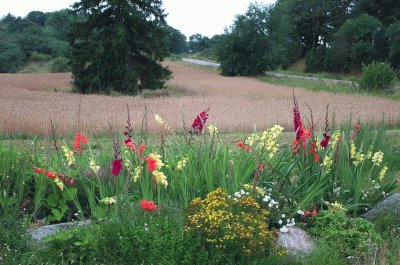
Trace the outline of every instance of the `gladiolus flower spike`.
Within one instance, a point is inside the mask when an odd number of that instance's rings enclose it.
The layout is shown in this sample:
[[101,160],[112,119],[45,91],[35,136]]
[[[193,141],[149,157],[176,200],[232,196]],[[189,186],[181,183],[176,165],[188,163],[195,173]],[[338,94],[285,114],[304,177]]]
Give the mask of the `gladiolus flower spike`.
[[192,127],[195,133],[201,133],[206,122],[209,116],[208,112],[210,109],[211,108],[207,108],[206,110],[202,112],[195,118],[191,127]]

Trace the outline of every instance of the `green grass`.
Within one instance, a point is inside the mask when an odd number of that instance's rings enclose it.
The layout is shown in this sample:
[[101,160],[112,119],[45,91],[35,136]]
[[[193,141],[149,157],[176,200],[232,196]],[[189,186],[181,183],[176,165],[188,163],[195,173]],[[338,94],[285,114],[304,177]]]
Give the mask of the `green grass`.
[[316,73],[307,73],[303,71],[293,70],[276,70],[272,72],[275,73],[302,76],[312,77],[330,79],[342,80],[355,81],[359,78],[360,74],[355,75],[339,73],[320,72]]
[[358,94],[372,96],[377,96],[398,101],[400,101],[400,87],[397,87],[393,92],[389,92],[367,91],[359,89],[355,86],[343,84],[336,84],[328,83],[323,81],[300,79],[302,78],[279,77],[263,76],[258,78],[260,81],[272,84],[290,87],[299,87],[308,89],[314,91],[326,91],[332,93],[337,93]]
[[17,73],[50,73],[51,62],[49,61],[42,61],[38,62],[34,61],[36,62],[29,62]]

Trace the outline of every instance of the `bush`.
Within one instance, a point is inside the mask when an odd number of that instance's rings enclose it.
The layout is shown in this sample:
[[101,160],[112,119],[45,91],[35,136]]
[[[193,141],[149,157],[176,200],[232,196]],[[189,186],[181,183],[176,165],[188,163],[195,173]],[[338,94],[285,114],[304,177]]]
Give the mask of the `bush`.
[[160,210],[153,212],[145,212],[138,207],[125,206],[121,215],[111,220],[107,220],[87,227],[79,227],[51,236],[47,241],[48,247],[37,252],[36,259],[30,264],[71,264],[75,262],[79,264],[208,264],[208,254],[200,245],[195,238],[188,234],[183,232],[183,227],[185,220],[183,208],[175,205],[165,206],[159,206]]
[[29,60],[35,62],[39,62],[48,61],[52,59],[52,56],[48,54],[45,54],[36,52],[32,52],[32,53],[29,58]]
[[379,234],[376,232],[374,224],[362,218],[353,218],[346,215],[344,211],[329,212],[327,211],[322,211],[315,217],[315,224],[311,231],[312,234],[325,241],[334,249],[336,249],[346,257],[350,256],[362,258],[367,256],[369,251],[373,248],[377,248],[382,240]]
[[63,57],[58,57],[51,61],[50,71],[54,73],[57,72],[67,72],[71,71],[70,64],[69,66],[69,61],[67,58]]
[[17,72],[18,70],[23,64],[25,60],[25,56],[23,52],[17,47],[13,47],[13,48],[3,51],[0,50],[0,73],[10,73]]
[[326,49],[322,47],[317,47],[319,48],[314,48],[308,51],[305,58],[305,72],[316,72],[324,70],[324,65],[325,61]]
[[389,63],[383,62],[373,62],[370,64],[362,67],[362,71],[363,73],[360,84],[361,87],[367,90],[386,90],[392,87],[396,80],[396,73],[391,67]]
[[240,260],[244,261],[256,257],[264,257],[271,253],[274,241],[277,236],[276,230],[270,230],[268,224],[268,217],[269,213],[266,209],[261,209],[260,205],[251,196],[228,196],[220,187],[214,191],[209,193],[204,200],[197,198],[190,203],[188,213],[188,223],[185,231],[198,235],[206,246],[210,247],[213,253],[222,253],[236,261]]

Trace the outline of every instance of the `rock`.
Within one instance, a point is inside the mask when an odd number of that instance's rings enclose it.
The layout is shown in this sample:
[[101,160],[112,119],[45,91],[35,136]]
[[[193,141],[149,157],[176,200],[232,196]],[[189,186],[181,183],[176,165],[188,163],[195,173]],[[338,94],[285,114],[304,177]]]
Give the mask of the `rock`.
[[314,244],[311,238],[307,232],[298,227],[292,226],[293,227],[288,227],[288,231],[284,233],[280,233],[277,240],[277,244],[282,247],[286,248],[290,255],[291,254],[297,256],[308,254],[314,249]]
[[373,220],[377,218],[379,216],[383,214],[385,215],[388,214],[394,214],[400,222],[400,193],[395,193],[379,203],[374,207],[363,215],[362,216],[367,219],[369,220]]
[[34,239],[35,244],[42,246],[44,245],[43,239],[48,236],[51,235],[56,234],[56,233],[61,231],[62,230],[66,230],[76,226],[88,225],[92,222],[89,220],[83,220],[85,221],[80,221],[64,223],[57,224],[51,225],[47,225],[32,229],[29,231],[29,235],[30,233],[33,240]]

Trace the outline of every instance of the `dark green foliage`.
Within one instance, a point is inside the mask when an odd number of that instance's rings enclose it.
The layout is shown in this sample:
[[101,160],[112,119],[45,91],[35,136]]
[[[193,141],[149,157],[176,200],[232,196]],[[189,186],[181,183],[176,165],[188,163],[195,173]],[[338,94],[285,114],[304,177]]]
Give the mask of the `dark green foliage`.
[[60,264],[73,261],[85,264],[96,264],[100,262],[104,264],[209,264],[208,252],[201,247],[196,239],[183,231],[185,220],[184,211],[178,206],[164,208],[160,213],[146,213],[137,206],[126,208],[122,215],[114,220],[110,220],[87,227],[79,228],[53,236],[48,241],[48,249],[41,250],[38,254],[36,262]]
[[386,36],[388,40],[389,48],[388,60],[389,60],[392,66],[398,69],[400,69],[400,21],[397,21],[389,26],[386,31]]
[[391,87],[394,83],[396,79],[396,73],[391,67],[389,63],[381,62],[372,62],[370,65],[363,66],[362,70],[363,74],[360,84],[361,87],[368,90],[385,90]]
[[374,60],[378,60],[385,57],[384,51],[385,49],[382,50],[385,44],[383,27],[379,20],[374,17],[366,15],[362,15],[344,23],[336,34],[332,46],[327,54],[327,59],[326,70],[341,71],[355,69],[360,70],[363,63],[368,64]]
[[377,249],[382,240],[380,236],[375,229],[375,225],[362,218],[353,218],[348,216],[343,212],[337,212],[333,213],[326,211],[321,211],[315,218],[315,224],[311,229],[311,233],[329,244],[331,248],[335,249],[342,253],[343,257],[351,256],[362,257],[368,255],[370,251]]
[[373,16],[377,18],[386,26],[390,24],[400,20],[400,2],[397,0],[357,0],[354,7],[353,12],[355,15],[366,14]]
[[135,94],[146,88],[151,89],[161,88],[170,74],[170,70],[163,68],[160,63],[167,55],[167,51],[163,42],[165,35],[164,29],[166,25],[160,0],[133,0],[93,1],[85,0],[74,5],[74,13],[77,18],[71,38],[72,54],[71,63],[75,89],[82,93],[109,93],[113,91],[130,94]]
[[233,26],[221,38],[217,51],[217,55],[220,62],[223,75],[232,76],[242,75],[247,76],[263,74],[267,70],[275,69],[278,65],[271,53],[270,55],[271,42],[268,36],[268,30],[269,8],[266,6],[255,4],[250,4],[246,14],[237,16]]
[[309,50],[306,55],[305,62],[305,71],[308,72],[317,72],[324,69],[325,60],[326,50],[324,47],[320,46],[320,47]]
[[2,41],[0,45],[0,56],[1,60],[0,64],[1,72],[16,72],[23,64],[29,60],[38,61],[33,56],[40,54],[48,60],[58,56],[70,57],[70,49],[69,44],[66,40],[66,36],[71,27],[73,17],[66,9],[51,13],[45,13],[38,11],[32,11],[24,18],[18,17],[8,14],[0,20],[1,37]]
[[[22,66],[26,59],[25,55],[18,44],[12,41],[2,41],[0,44],[0,73],[15,72]],[[1,38],[5,35],[0,34],[0,38]]]
[[193,53],[201,52],[202,51],[209,48],[210,46],[210,39],[207,37],[200,34],[194,34],[189,37],[188,47],[190,52]]
[[52,72],[68,72],[71,70],[69,65],[69,61],[67,58],[63,57],[58,57],[53,60],[52,60],[50,68],[51,73]]
[[186,41],[186,36],[180,32],[180,31],[169,26],[166,26],[166,37],[164,41],[169,53],[175,54],[179,54],[184,53],[188,51],[188,45]]

